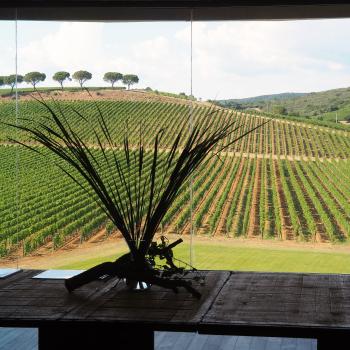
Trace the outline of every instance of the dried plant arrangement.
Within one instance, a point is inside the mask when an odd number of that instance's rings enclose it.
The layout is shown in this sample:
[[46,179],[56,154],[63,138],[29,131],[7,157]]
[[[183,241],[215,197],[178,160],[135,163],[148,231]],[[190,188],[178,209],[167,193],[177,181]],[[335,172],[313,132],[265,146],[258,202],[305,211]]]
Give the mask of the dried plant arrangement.
[[[108,278],[115,277],[126,280],[128,285],[133,286],[139,282],[147,286],[156,285],[177,291],[181,286],[198,299],[201,295],[192,285],[191,279],[183,277],[190,271],[174,264],[172,248],[183,241],[180,239],[170,244],[163,236],[160,243],[154,240],[157,231],[165,215],[190,177],[199,166],[213,157],[220,156],[221,152],[253,131],[269,121],[264,121],[252,129],[246,130],[234,120],[220,120],[220,124],[215,117],[218,109],[209,109],[205,126],[197,122],[188,130],[179,130],[174,138],[170,148],[164,149],[160,147],[165,131],[161,129],[154,135],[153,147],[145,147],[141,131],[136,145],[130,146],[129,136],[125,132],[122,145],[116,143],[112,136],[103,114],[96,103],[97,116],[93,124],[78,110],[73,111],[85,127],[93,132],[95,141],[93,147],[84,140],[81,132],[74,129],[58,102],[48,103],[42,99],[34,98],[47,110],[47,115],[41,119],[24,119],[21,126],[11,125],[26,133],[31,138],[31,144],[12,140],[43,155],[42,150],[47,150],[61,161],[58,165],[65,174],[81,188],[94,198],[105,214],[110,219],[126,241],[129,252],[112,262],[104,262],[66,281],[66,287],[69,292],[103,276]],[[159,258],[164,262],[159,266],[156,262]]]

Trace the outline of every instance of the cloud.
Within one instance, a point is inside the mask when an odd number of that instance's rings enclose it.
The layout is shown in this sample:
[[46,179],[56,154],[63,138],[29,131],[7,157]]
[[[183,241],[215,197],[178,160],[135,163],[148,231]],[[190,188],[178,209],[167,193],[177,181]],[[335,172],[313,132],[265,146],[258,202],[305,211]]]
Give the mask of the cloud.
[[[193,22],[193,77],[194,95],[206,98],[216,98],[243,97],[269,93],[289,91],[316,91],[350,85],[350,48],[343,44],[350,40],[349,20],[339,20],[308,21],[212,22]],[[168,23],[159,23],[159,32],[149,31],[149,23],[139,23],[136,28],[143,31],[140,37],[129,23],[127,31],[125,25],[118,23],[112,24],[78,22],[80,23],[62,23],[54,30],[23,44],[19,49],[19,71],[23,73],[33,70],[44,71],[50,77],[56,70],[66,70],[70,72],[80,69],[90,70],[94,76],[91,85],[103,85],[102,74],[109,70],[137,74],[141,77],[139,86],[150,86],[158,90],[189,93],[190,83],[190,26],[186,22],[181,30],[164,30]],[[47,80],[46,85],[52,85],[52,81]]]
[[[140,84],[165,91],[185,91],[189,81],[189,51],[184,44],[174,45],[173,38],[159,35],[145,40],[130,40],[127,44],[118,42],[118,37],[127,35],[123,30],[122,26],[117,24],[112,28],[102,23],[77,23],[61,23],[57,31],[45,34],[42,38],[32,40],[19,48],[19,71],[23,73],[34,70],[44,71],[50,78],[56,70],[65,70],[72,72],[82,69],[92,72],[93,78],[89,85],[100,85],[105,84],[102,79],[103,75],[106,71],[118,71],[124,73],[132,73],[140,76]],[[52,85],[52,81],[47,80],[46,85]]]
[[132,46],[131,60],[138,62],[138,68],[140,75],[142,74],[148,85],[163,91],[172,91],[179,92],[187,90],[188,93],[189,83],[189,70],[190,62],[189,47],[184,46],[174,42],[172,37],[168,38],[160,36],[140,42],[136,43]]
[[332,70],[336,71],[344,69],[346,67],[342,64],[337,62],[329,62],[328,65],[329,69]]
[[[262,22],[232,22],[210,23],[193,23],[194,70],[195,94],[203,94],[207,97],[214,97],[218,92],[221,98],[250,96],[258,94],[288,91],[299,91],[318,90],[348,85],[350,76],[348,59],[350,53],[348,49],[344,51],[344,43],[349,40],[349,31],[344,30],[349,26],[349,20],[332,20],[334,21]],[[189,41],[190,26],[176,33],[177,40]],[[203,85],[207,87],[204,92]]]
[[24,46],[19,48],[18,61],[19,59],[19,66],[22,71],[53,69],[77,70],[80,69],[94,69],[98,67],[99,61],[103,55],[102,48],[104,23],[69,23],[67,22],[60,25],[58,31],[46,34],[43,38],[29,42]]

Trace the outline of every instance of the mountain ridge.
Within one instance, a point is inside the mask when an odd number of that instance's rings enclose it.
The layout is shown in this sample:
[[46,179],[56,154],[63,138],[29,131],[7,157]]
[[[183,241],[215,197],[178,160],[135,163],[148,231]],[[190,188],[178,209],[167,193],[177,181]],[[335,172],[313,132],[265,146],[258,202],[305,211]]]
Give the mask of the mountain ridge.
[[317,92],[303,93],[284,93],[258,96],[241,99],[230,99],[213,101],[218,105],[224,107],[245,110],[253,109],[263,112],[268,112],[279,115],[305,118],[336,123],[340,121],[350,121],[350,87],[345,87]]
[[285,92],[283,93],[271,94],[267,94],[249,97],[243,98],[234,98],[230,99],[216,100],[219,101],[228,101],[239,102],[253,102],[260,101],[275,100],[279,100],[297,97],[302,96],[309,94],[310,93],[299,93],[289,92]]

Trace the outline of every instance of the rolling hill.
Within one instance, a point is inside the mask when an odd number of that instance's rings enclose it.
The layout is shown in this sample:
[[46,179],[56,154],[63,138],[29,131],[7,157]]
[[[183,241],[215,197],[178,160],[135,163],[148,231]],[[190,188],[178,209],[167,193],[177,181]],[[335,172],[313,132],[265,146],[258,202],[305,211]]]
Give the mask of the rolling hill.
[[242,99],[237,99],[219,100],[215,102],[221,106],[230,108],[249,109],[257,109],[265,112],[269,112],[297,117],[309,118],[320,121],[336,122],[336,118],[340,121],[348,120],[350,117],[350,88],[339,88],[320,92],[304,93],[286,93],[271,95],[260,96]]
[[[350,132],[323,127],[305,122],[298,122],[277,118],[241,140],[197,171],[194,182],[193,212],[196,234],[211,237],[245,237],[253,239],[273,239],[285,241],[346,242],[350,236]],[[34,252],[43,245],[58,249],[68,243],[89,239],[95,235],[107,235],[114,232],[113,225],[105,217],[96,203],[60,172],[58,168],[22,147],[8,142],[8,137],[14,137],[25,143],[29,141],[26,135],[14,131],[6,126],[0,129],[0,155],[2,170],[0,174],[0,256],[8,256],[19,251],[26,255]],[[141,124],[145,143],[151,146],[155,133],[162,127],[165,131],[160,146],[164,153],[169,148],[177,131],[188,127],[190,105],[174,98],[134,100],[130,99],[104,100],[99,97],[97,102],[117,144],[122,144],[122,136],[127,125],[131,143],[138,143]],[[193,118],[203,127],[211,120],[219,124],[223,119],[235,120],[244,127],[241,132],[257,125],[267,118],[253,113],[245,113],[219,108],[214,114],[208,104],[194,103]],[[73,111],[78,110],[94,124],[96,113],[96,100],[70,100],[62,99],[58,103],[74,128],[81,130],[87,143],[94,149],[94,134],[81,124],[81,120]],[[190,226],[189,192],[184,188],[164,219],[161,230],[166,233],[188,234]],[[20,116],[39,118],[47,113],[37,102],[24,100],[19,104]],[[15,123],[14,102],[7,101],[0,104],[0,117],[3,122]],[[97,158],[102,155],[93,149]]]

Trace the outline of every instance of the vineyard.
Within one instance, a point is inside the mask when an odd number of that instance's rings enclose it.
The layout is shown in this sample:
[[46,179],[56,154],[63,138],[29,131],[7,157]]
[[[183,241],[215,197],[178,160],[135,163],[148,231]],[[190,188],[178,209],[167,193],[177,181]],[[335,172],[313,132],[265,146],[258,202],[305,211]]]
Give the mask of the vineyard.
[[[298,122],[274,119],[201,167],[195,174],[193,204],[194,227],[196,234],[200,235],[255,238],[321,242],[346,242],[350,236],[350,132]],[[20,249],[24,255],[29,254],[43,245],[49,244],[56,250],[74,237],[84,241],[105,227],[107,234],[113,233],[113,228],[93,199],[82,191],[50,161],[46,161],[22,147],[12,144],[7,139],[14,138],[28,143],[28,137],[7,126],[0,126],[0,157],[1,161],[0,184],[0,256],[4,257]],[[187,130],[190,108],[184,104],[163,102],[98,101],[97,107],[94,101],[65,101],[58,104],[76,130],[81,130],[96,156],[100,156],[94,148],[93,130],[85,129],[75,111],[82,112],[92,123],[100,108],[112,131],[116,144],[122,144],[122,136],[125,131],[136,145],[141,135],[145,143],[151,146],[154,134],[161,128],[165,129],[161,144],[162,151],[166,152],[179,129]],[[218,123],[223,120],[231,119],[243,127],[237,131],[237,135],[259,124],[266,119],[255,115],[243,114],[223,109],[214,110],[206,105],[195,104],[192,112],[193,118],[203,128],[211,122]],[[191,212],[189,204],[190,193],[185,187],[164,219],[161,228],[163,232],[189,234]],[[22,118],[44,118],[47,113],[36,101],[20,102],[19,113]],[[10,102],[0,104],[0,117],[2,122],[15,123],[15,104]],[[24,119],[19,123],[27,123]]]

